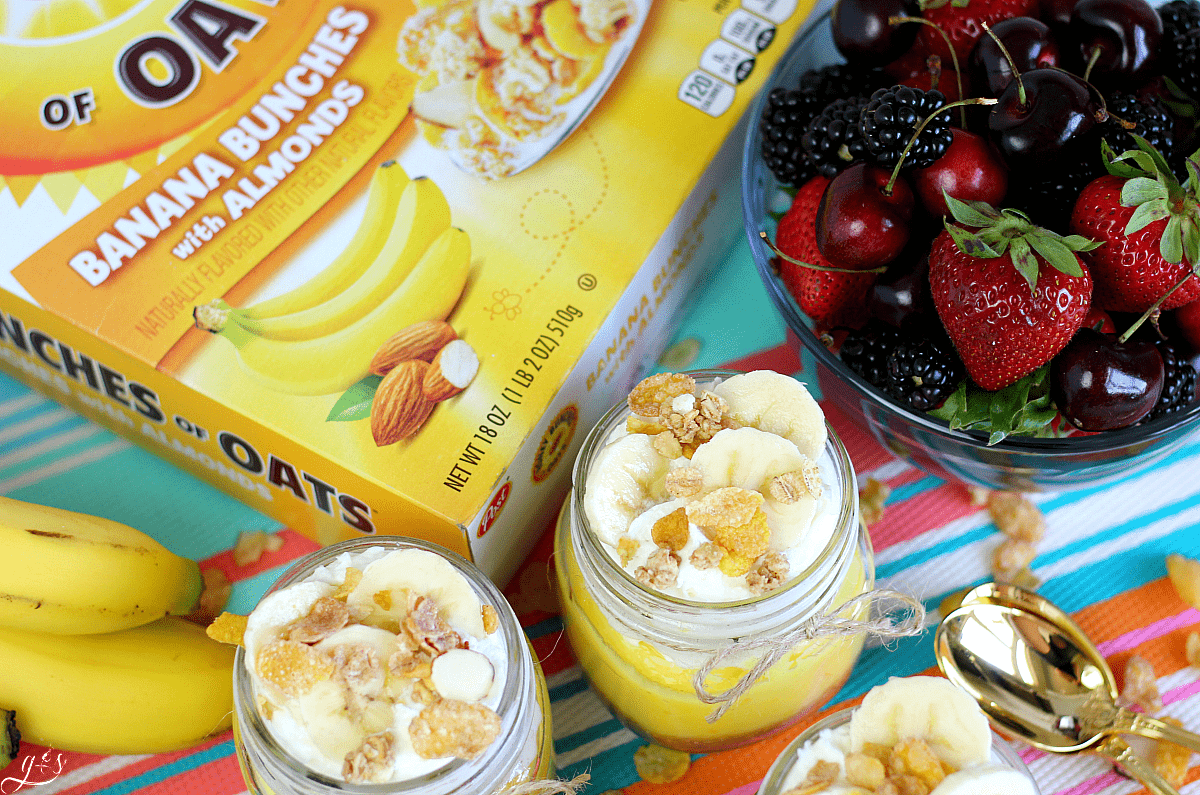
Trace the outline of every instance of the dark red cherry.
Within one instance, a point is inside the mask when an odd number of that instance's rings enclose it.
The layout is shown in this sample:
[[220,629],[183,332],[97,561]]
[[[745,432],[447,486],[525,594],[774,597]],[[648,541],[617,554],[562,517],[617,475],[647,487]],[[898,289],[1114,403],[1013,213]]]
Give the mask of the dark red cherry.
[[1002,42],[1012,59],[1012,63],[1005,57],[995,39],[986,35],[978,40],[969,58],[970,74],[972,85],[977,91],[986,91],[988,96],[998,97],[1013,78],[1013,62],[1019,72],[1023,73],[1032,69],[1059,65],[1059,47],[1049,27],[1039,20],[1029,17],[1013,17],[997,23],[991,27],[992,33]]
[[838,0],[832,12],[832,35],[839,52],[855,65],[882,66],[904,54],[913,45],[920,26],[915,24],[890,25],[887,20],[892,16],[920,16],[919,4],[913,0]]
[[[1084,138],[1097,124],[1098,101],[1081,78],[1058,69],[1040,68],[1023,73],[1020,80],[1011,81],[989,113],[988,123],[994,140],[1012,167],[1018,163],[1026,167],[1062,162],[1062,150]],[[1025,97],[1022,101],[1020,88],[1023,84]]]
[[1178,334],[1187,344],[1190,350],[1200,354],[1200,299],[1178,308],[1172,313],[1175,326],[1178,330]]
[[1072,425],[1084,431],[1102,431],[1128,427],[1147,415],[1158,401],[1164,383],[1164,363],[1153,341],[1146,339],[1135,339],[1119,344],[1114,336],[1102,334],[1089,328],[1082,328],[1051,363],[1051,386],[1052,396],[1059,410]]
[[1157,64],[1158,51],[1163,34],[1162,21],[1154,7],[1144,0],[1078,0],[1073,9],[1068,30],[1078,49],[1079,56],[1084,64],[1089,63],[1096,52],[1096,59],[1088,78],[1094,83],[1127,86],[1137,86],[1151,76]]
[[1040,17],[1056,29],[1065,29],[1069,22],[1076,0],[1040,0]]
[[854,269],[871,269],[889,263],[902,251],[910,236],[909,222],[914,211],[914,196],[910,187],[902,178],[898,178],[889,194],[884,191],[892,171],[860,162],[852,165],[834,178],[827,187],[819,203],[815,233],[817,247],[826,258],[840,267]]
[[915,170],[912,176],[914,190],[925,209],[934,215],[950,215],[942,191],[961,201],[983,201],[995,207],[999,207],[1007,191],[1008,179],[1006,166],[992,144],[986,138],[958,128],[951,128],[953,140],[945,154],[927,168]]
[[934,315],[935,310],[929,290],[928,275],[928,243],[921,245],[914,242],[894,261],[889,265],[887,271],[879,276],[867,294],[866,304],[869,314],[898,328],[911,316],[921,314]]

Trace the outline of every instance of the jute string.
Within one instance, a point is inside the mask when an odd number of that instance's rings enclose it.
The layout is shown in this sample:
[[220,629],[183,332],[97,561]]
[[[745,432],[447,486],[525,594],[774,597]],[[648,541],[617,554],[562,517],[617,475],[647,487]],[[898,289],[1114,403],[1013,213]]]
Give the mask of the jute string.
[[[799,644],[816,640],[867,634],[888,640],[917,635],[924,630],[925,606],[910,595],[892,590],[882,589],[867,592],[814,616],[792,631],[781,636],[746,639],[731,643],[718,650],[697,670],[693,678],[693,686],[698,697],[703,703],[720,705],[705,719],[709,723],[715,722],[747,692],[760,677]],[[720,693],[711,693],[704,684],[710,673],[731,657],[760,651],[764,653],[749,671],[732,687]],[[862,606],[877,617],[864,620],[843,617],[845,613],[854,614]],[[889,615],[902,609],[908,614],[894,622]]]
[[536,780],[517,785],[503,791],[504,795],[576,795],[590,779],[590,775],[585,773],[577,776],[569,781],[553,779]]

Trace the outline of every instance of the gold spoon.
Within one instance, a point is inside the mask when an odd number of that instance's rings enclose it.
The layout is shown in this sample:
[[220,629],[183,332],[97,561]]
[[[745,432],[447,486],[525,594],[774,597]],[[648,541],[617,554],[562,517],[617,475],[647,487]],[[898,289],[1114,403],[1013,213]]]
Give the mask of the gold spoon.
[[966,598],[963,605],[943,619],[934,642],[939,666],[946,677],[973,695],[996,727],[1050,753],[1095,752],[1113,761],[1144,783],[1156,795],[1177,795],[1176,791],[1149,763],[1137,756],[1119,735],[1094,730],[1093,716],[1107,705],[1115,710],[1102,673],[1081,651],[1075,637],[1045,617],[1015,604]]
[[1078,678],[1080,684],[1099,692],[1097,677],[1101,678],[1108,695],[1107,701],[1099,699],[1093,704],[1094,712],[1086,716],[1090,722],[1084,729],[1108,734],[1135,734],[1157,740],[1165,740],[1200,752],[1200,735],[1170,724],[1159,719],[1117,706],[1116,702],[1119,692],[1112,670],[1098,649],[1073,619],[1056,605],[1037,593],[1009,584],[990,582],[978,586],[963,597],[961,604],[978,603],[1007,604],[1041,616],[1073,640],[1082,665]]

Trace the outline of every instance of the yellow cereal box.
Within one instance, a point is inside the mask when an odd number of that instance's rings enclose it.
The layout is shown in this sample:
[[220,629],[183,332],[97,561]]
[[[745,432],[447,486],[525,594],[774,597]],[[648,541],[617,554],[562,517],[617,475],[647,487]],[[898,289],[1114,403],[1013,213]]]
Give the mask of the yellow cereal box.
[[323,543],[373,533],[421,536],[466,554],[503,582],[545,526],[566,490],[571,462],[586,430],[656,358],[692,286],[739,234],[740,117],[810,8],[790,0],[100,0],[0,1],[0,239],[0,367]]

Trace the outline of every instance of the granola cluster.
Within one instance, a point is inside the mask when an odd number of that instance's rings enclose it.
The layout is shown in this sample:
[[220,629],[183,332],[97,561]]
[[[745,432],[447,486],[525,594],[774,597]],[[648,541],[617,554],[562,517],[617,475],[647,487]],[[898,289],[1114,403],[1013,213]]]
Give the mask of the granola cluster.
[[[394,765],[397,749],[409,745],[421,759],[477,758],[500,733],[500,718],[490,707],[463,699],[457,682],[451,695],[443,695],[444,685],[435,672],[438,660],[452,653],[485,656],[470,650],[470,643],[445,621],[435,598],[400,587],[373,593],[370,606],[346,600],[362,580],[362,571],[348,566],[344,580],[328,595],[315,600],[306,614],[278,628],[254,652],[254,668],[260,679],[273,687],[259,694],[259,709],[268,719],[290,699],[300,699],[321,687],[330,689],[318,695],[325,709],[331,691],[362,740],[344,756],[341,773],[347,781],[359,783],[386,781]],[[416,711],[403,742],[393,734],[395,705],[404,705]],[[495,608],[483,604],[480,618],[487,634],[495,632],[499,623]],[[478,696],[482,698],[491,683],[490,678]],[[230,634],[245,627],[230,627]]]
[[[941,759],[923,739],[905,738],[891,746],[868,744],[862,752],[849,752],[844,759],[845,779],[853,787],[880,795],[928,795],[950,773],[955,771],[954,766]],[[834,762],[818,761],[808,772],[805,779],[797,786],[787,791],[783,795],[814,795],[830,787],[841,775],[841,767]]]
[[637,16],[631,0],[453,0],[423,9],[404,22],[397,46],[400,63],[421,78],[413,109],[426,139],[437,147],[456,152],[465,168],[491,179],[511,174],[520,143],[547,137],[567,120],[562,106],[586,90],[602,72],[608,51]]

